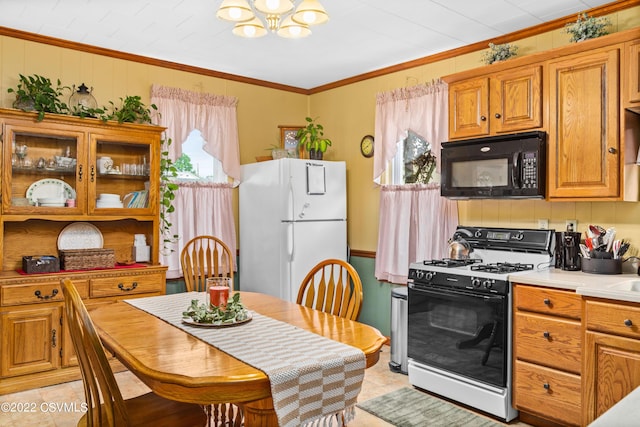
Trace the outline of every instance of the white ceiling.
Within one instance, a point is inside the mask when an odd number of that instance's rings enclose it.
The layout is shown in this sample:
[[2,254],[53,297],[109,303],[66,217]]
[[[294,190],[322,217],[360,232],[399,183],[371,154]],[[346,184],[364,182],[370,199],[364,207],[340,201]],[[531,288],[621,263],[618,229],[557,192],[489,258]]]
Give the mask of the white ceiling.
[[0,26],[100,47],[305,89],[310,89],[344,79],[506,34],[605,4],[612,0],[320,0],[330,16],[328,23],[313,27],[311,36],[295,40],[285,39],[272,34],[256,39],[244,39],[231,34],[232,23],[217,19],[215,14],[222,0],[0,0]]

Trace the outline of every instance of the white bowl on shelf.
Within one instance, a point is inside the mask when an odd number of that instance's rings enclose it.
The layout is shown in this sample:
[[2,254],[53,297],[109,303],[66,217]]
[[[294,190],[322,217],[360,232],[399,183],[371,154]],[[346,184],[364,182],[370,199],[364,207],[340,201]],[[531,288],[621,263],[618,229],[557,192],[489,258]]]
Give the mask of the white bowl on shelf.
[[120,195],[118,194],[102,193],[101,195],[100,193],[98,200],[102,202],[120,202]]

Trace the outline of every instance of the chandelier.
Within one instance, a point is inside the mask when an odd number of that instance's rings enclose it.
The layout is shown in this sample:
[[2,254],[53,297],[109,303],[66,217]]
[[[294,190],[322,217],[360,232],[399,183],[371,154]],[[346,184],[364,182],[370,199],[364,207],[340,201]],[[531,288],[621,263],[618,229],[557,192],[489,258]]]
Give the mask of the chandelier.
[[267,28],[272,32],[286,38],[302,38],[311,34],[310,26],[326,22],[329,18],[324,8],[318,0],[302,0],[294,11],[294,1],[290,0],[223,0],[216,14],[218,18],[236,23],[232,31],[236,35],[249,38],[261,37],[267,34]]

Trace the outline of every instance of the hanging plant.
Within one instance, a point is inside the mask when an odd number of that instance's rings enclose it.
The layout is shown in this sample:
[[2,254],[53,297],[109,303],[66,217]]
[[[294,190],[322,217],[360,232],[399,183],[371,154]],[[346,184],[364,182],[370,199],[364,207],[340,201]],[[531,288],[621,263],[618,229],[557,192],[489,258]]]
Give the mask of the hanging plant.
[[571,35],[570,42],[577,42],[598,37],[609,34],[608,28],[611,24],[609,19],[605,17],[590,17],[585,13],[578,14],[577,22],[568,24],[565,27],[565,32]]
[[517,54],[518,46],[507,43],[505,44],[496,45],[492,43],[489,43],[489,50],[482,54],[482,62],[488,65],[498,61],[509,59]]
[[177,242],[179,235],[171,235],[171,228],[172,224],[169,220],[168,215],[176,210],[173,204],[178,186],[173,180],[178,176],[178,171],[174,163],[169,156],[169,147],[173,140],[169,138],[161,141],[162,147],[160,161],[160,219],[161,235],[163,243],[163,253],[169,253],[174,251],[170,248],[170,244]]

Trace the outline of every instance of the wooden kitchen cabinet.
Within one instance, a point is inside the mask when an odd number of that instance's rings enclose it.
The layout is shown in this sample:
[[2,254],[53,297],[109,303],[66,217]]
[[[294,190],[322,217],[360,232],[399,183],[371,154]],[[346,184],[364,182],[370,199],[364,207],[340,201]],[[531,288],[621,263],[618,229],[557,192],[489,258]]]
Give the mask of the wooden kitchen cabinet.
[[585,322],[586,326],[585,341],[583,402],[584,406],[583,425],[587,425],[640,385],[640,304],[587,298],[585,302]]
[[58,349],[60,345],[62,309],[60,303],[41,307],[4,312],[0,315],[2,343],[0,376],[7,377],[28,374],[57,369],[61,364]]
[[549,150],[548,196],[549,200],[566,199],[616,199],[621,196],[619,120],[620,115],[619,92],[619,76],[620,44],[550,61],[548,66],[549,74],[549,108],[550,120],[548,144]]
[[513,284],[514,298],[513,354],[514,360],[513,390],[513,404],[516,409],[534,416],[565,425],[580,425],[582,417],[581,407],[582,331],[581,324],[582,298],[574,292],[519,284]]
[[[2,345],[0,351],[0,395],[81,378],[64,316],[63,301],[60,279],[68,277],[72,279],[88,308],[122,299],[165,294],[166,284],[166,267],[159,265],[160,227],[159,211],[161,134],[164,129],[159,126],[106,122],[96,119],[49,114],[39,123],[36,114],[9,109],[0,109],[0,122],[3,146],[2,151],[0,238],[0,322]],[[58,238],[64,227],[79,222],[89,223],[99,231],[102,247],[114,250],[116,261],[131,260],[134,235],[144,233],[151,248],[150,261],[137,266],[55,273],[25,274],[22,270],[22,257],[29,255],[58,255]],[[105,207],[97,201],[101,194],[117,194],[123,202],[123,207]],[[36,198],[61,197],[75,200],[75,206],[60,205],[44,206]],[[100,170],[100,161],[108,156],[114,167]],[[130,203],[135,192],[143,202]],[[80,242],[87,236],[79,235]]]
[[631,106],[640,107],[640,40],[635,40],[637,41],[627,43],[627,53],[628,71],[626,77],[627,101]]
[[454,139],[487,136],[491,134],[507,133],[534,129],[542,127],[542,65],[534,65],[512,69],[495,74],[449,83],[449,138]]

